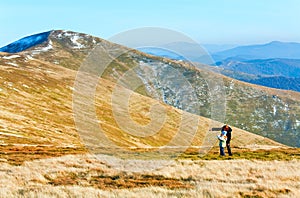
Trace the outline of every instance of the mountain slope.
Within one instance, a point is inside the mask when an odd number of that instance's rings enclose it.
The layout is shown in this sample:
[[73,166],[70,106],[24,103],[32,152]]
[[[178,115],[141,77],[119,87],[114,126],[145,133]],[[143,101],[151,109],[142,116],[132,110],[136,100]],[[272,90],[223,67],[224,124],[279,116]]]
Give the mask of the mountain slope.
[[[134,71],[142,83],[140,87],[133,89],[137,92],[156,99],[182,110],[205,117],[222,121],[218,116],[218,109],[225,118],[225,122],[248,131],[268,137],[285,144],[293,146],[300,146],[299,138],[300,128],[299,121],[296,119],[299,117],[300,99],[299,93],[271,89],[240,82],[223,76],[210,71],[210,67],[202,65],[195,66],[188,63],[174,61],[167,59],[152,56],[133,50],[87,35],[73,32],[63,31],[53,31],[50,35],[48,41],[24,51],[20,53],[29,58],[32,57],[49,63],[63,66],[71,69],[78,70],[87,54],[98,44],[105,50],[112,52],[125,50],[126,52],[113,61],[105,70],[102,74],[103,78],[115,83],[126,73],[131,70]],[[214,92],[212,88],[220,89],[222,87],[226,103],[225,110],[216,108],[216,104],[220,105],[217,98],[213,97]],[[218,86],[208,84],[218,80],[223,83]],[[93,63],[95,67],[102,57],[96,57]],[[48,49],[50,43],[52,48]]]
[[[76,76],[76,72],[72,70],[36,59],[28,59],[28,56],[20,54],[14,55],[0,53],[0,70],[1,76],[0,80],[1,88],[0,94],[1,112],[0,123],[1,121],[1,135],[0,140],[2,144],[29,145],[40,145],[69,146],[82,147],[84,137],[77,133],[76,126],[73,119],[72,103],[73,85]],[[177,132],[180,126],[183,112],[170,106],[161,104],[166,109],[167,117],[160,130],[156,135],[147,137],[140,137],[132,135],[122,129],[116,122],[111,101],[113,90],[117,84],[104,79],[100,79],[96,94],[96,111],[100,126],[107,137],[118,146],[126,148],[135,147],[140,149],[165,145]],[[123,92],[131,94],[131,115],[134,120],[142,125],[150,121],[147,113],[150,107],[158,101],[133,92],[127,89],[118,86]],[[236,146],[255,145],[281,145],[273,141],[239,129],[234,127],[235,135],[238,139],[235,143]],[[203,142],[203,138],[205,134],[209,129],[211,122],[209,119],[190,114],[200,121],[195,136],[192,140],[192,146],[200,146]],[[119,110],[122,111],[126,110],[126,106],[121,106]],[[214,138],[216,134],[211,132]]]

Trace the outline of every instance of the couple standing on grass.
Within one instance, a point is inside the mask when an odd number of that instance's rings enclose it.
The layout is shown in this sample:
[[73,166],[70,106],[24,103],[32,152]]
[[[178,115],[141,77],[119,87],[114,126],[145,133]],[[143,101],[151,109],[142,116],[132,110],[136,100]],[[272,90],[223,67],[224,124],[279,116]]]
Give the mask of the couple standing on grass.
[[232,130],[230,126],[228,125],[224,125],[221,129],[221,134],[217,136],[219,140],[220,154],[221,156],[225,156],[225,147],[227,147],[227,149],[229,156],[232,156],[230,145],[231,138],[231,134]]

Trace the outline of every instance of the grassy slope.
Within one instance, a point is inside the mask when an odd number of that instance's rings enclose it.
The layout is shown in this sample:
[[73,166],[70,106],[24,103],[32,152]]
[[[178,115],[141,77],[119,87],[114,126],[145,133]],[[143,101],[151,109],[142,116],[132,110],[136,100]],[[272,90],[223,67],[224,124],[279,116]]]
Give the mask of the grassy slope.
[[[1,107],[0,128],[1,135],[0,140],[2,144],[19,145],[25,144],[29,145],[45,145],[61,147],[69,147],[82,148],[82,143],[75,127],[72,109],[72,88],[76,72],[72,70],[35,59],[33,60],[26,59],[26,56],[21,56],[13,59],[13,63],[19,65],[18,67],[9,65],[7,59],[1,59],[0,78],[1,89],[0,96]],[[166,119],[157,133],[152,136],[142,137],[131,135],[118,126],[113,115],[111,101],[111,95],[116,85],[108,80],[101,79],[97,87],[96,98],[96,110],[100,125],[108,138],[115,144],[122,147],[137,147],[141,148],[162,146],[169,142],[177,132],[180,126],[183,112],[170,106],[160,103],[153,99],[141,95],[121,87],[121,90],[131,93],[130,104],[130,114],[132,119],[139,125],[144,125],[150,122],[149,112],[151,105],[156,104],[162,105],[166,111]],[[234,146],[242,146],[258,144],[261,145],[281,145],[265,138],[234,128]],[[199,123],[196,134],[191,144],[193,146],[202,146],[204,136],[212,125],[211,120],[198,116]],[[215,137],[216,133],[208,132],[208,135],[213,138],[211,144],[216,142]],[[125,111],[126,106],[121,106],[120,111]],[[222,124],[216,123],[217,127]]]
[[[103,77],[115,83],[125,71],[131,68],[138,66],[140,61],[170,64],[172,68],[184,75],[194,89],[199,101],[200,107],[198,112],[191,112],[202,116],[210,118],[212,101],[208,94],[209,90],[206,83],[206,79],[223,79],[226,95],[226,118],[225,122],[237,127],[256,134],[261,135],[291,146],[299,146],[299,127],[298,120],[300,109],[300,94],[296,92],[273,89],[241,82],[209,71],[204,65],[199,66],[200,70],[190,65],[148,55],[134,50],[121,56],[112,63],[103,73]],[[122,46],[88,35],[67,31],[55,31],[51,33],[50,37],[53,48],[47,51],[36,53],[36,50],[42,49],[50,43],[46,43],[24,52],[40,60],[48,61],[74,70],[77,70],[86,56],[95,45],[101,42],[101,45],[108,50],[131,50]],[[183,96],[163,92],[166,87],[156,88],[156,92],[166,94],[170,100],[168,104],[175,106],[177,101],[174,98],[181,100]],[[74,35],[81,37],[76,41],[86,46],[82,48],[74,48],[71,40]],[[144,87],[140,87],[137,92],[150,97],[151,93]],[[173,105],[172,100],[176,102]]]

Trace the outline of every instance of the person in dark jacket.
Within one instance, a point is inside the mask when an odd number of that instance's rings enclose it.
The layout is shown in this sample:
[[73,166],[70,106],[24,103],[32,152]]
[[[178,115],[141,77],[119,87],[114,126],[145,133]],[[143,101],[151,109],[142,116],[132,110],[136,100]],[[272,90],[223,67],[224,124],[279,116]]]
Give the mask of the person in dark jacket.
[[226,124],[226,125],[223,126],[221,130],[221,131],[225,131],[227,132],[226,137],[227,135],[226,145],[229,156],[232,156],[231,147],[230,148],[231,134],[232,130],[230,126]]

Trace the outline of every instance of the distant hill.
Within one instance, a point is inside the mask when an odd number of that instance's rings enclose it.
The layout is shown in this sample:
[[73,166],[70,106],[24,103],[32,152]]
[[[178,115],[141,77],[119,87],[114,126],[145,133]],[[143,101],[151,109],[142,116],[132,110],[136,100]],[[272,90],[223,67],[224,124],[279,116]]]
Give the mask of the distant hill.
[[278,58],[295,59],[300,59],[300,43],[290,42],[284,42],[274,41],[266,44],[256,45],[241,46],[231,49],[219,52],[213,54],[213,57],[216,62],[224,60],[229,58],[233,58],[236,60],[243,60],[264,59]]
[[266,86],[267,87],[279,89],[296,91],[300,92],[300,78],[291,77],[277,76],[265,76],[259,75],[249,74],[242,72],[231,70],[224,69],[220,68],[215,68],[217,72],[219,72],[226,76],[239,80],[250,83],[258,85]]
[[[169,43],[161,46],[161,48],[145,47],[137,49],[141,51],[143,51],[142,52],[157,56],[168,58],[175,60],[187,60],[204,63],[209,64],[211,64],[215,62],[212,60],[207,60],[206,55],[211,55],[214,53],[230,49],[236,47],[236,45],[232,45],[226,44],[228,45],[206,44],[202,44],[183,42],[176,42],[172,43]],[[176,54],[179,53],[187,55],[187,57],[183,57],[182,55]],[[196,53],[200,51],[201,53]]]
[[256,79],[244,79],[244,81],[251,83],[265,86],[280,89],[291,90],[300,92],[300,78],[287,78],[282,76],[278,76],[276,77],[260,77]]
[[151,55],[163,57],[175,60],[186,60],[186,57],[183,56],[169,50],[163,48],[149,47],[145,47],[141,48],[138,48],[138,50]]
[[225,69],[242,72],[250,74],[268,76],[278,76],[291,77],[295,78],[300,76],[300,59],[290,59],[275,58],[271,59],[267,59],[249,60],[241,61],[229,59],[221,62],[220,61],[218,66],[223,68]]
[[[269,43],[260,45],[256,45],[242,46],[212,54],[217,66],[224,69],[222,73],[226,75],[243,81],[265,86],[275,88],[290,90],[299,91],[300,62],[300,43],[290,42],[284,42],[274,41]],[[252,76],[247,76],[247,74],[254,75]],[[227,72],[229,71],[235,71],[233,72]]]
[[[155,47],[155,48],[151,47],[147,47],[139,48],[138,50],[152,55],[157,56],[168,58],[175,60],[186,60],[208,64],[213,64],[214,60],[211,58],[211,54],[205,46],[197,43],[181,42],[172,42],[174,43],[170,43]],[[224,47],[215,45],[214,46],[210,45],[208,45],[210,49],[215,48],[212,50],[216,50],[221,48],[224,49]]]
[[239,45],[233,44],[203,44],[203,47],[211,54],[227,50],[232,49],[238,46]]
[[[223,74],[236,79],[255,84],[281,89],[300,91],[299,85],[300,81],[299,77],[300,75],[300,59],[280,59],[282,58],[270,59],[246,60],[242,61],[234,60],[234,58],[229,58],[223,61],[218,62],[218,67],[223,68],[222,72]],[[227,72],[229,71],[235,71],[233,72]]]

